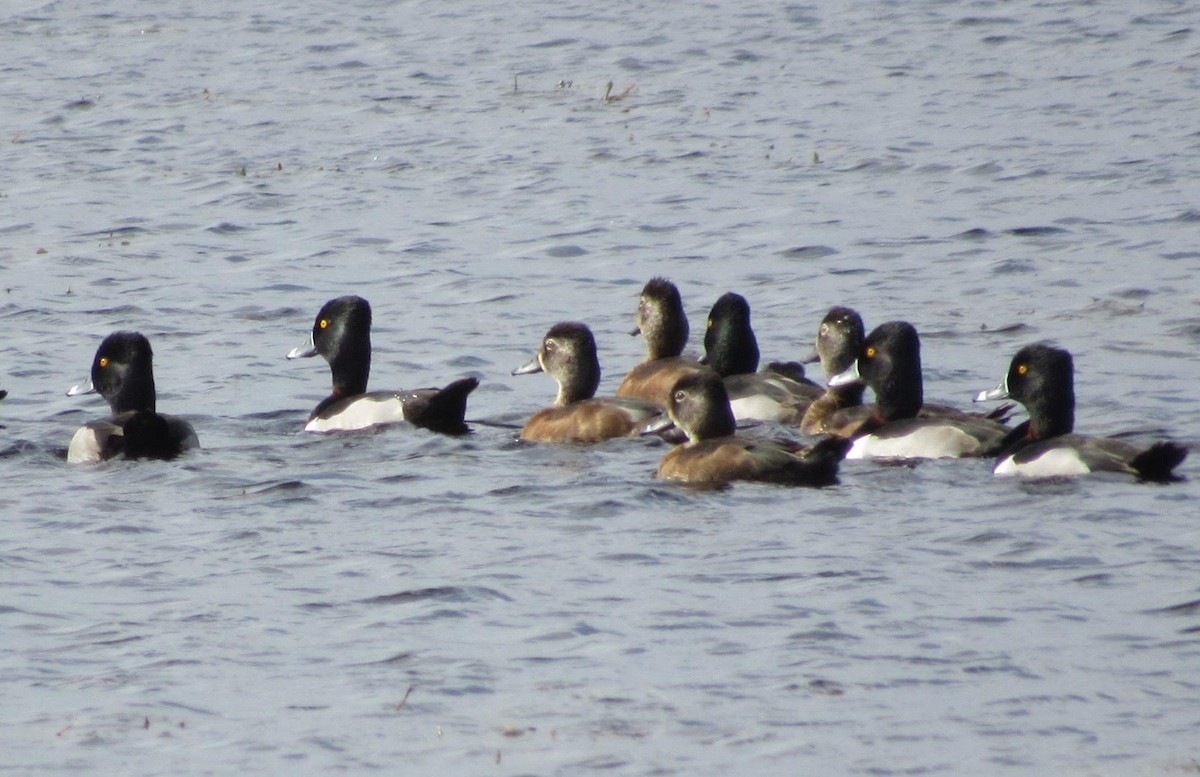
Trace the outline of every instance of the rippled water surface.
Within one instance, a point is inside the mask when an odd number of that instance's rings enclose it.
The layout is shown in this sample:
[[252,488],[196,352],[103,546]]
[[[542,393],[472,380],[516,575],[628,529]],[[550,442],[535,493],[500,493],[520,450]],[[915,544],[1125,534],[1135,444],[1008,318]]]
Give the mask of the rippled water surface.
[[[814,492],[753,485],[702,493],[653,482],[661,442],[617,441],[587,449],[518,445],[512,427],[554,395],[546,376],[510,378],[554,321],[579,318],[596,330],[608,393],[642,351],[628,334],[642,282],[659,273],[679,283],[697,334],[709,305],[728,289],[748,297],[765,358],[802,358],[830,304],[855,305],[871,324],[903,317],[923,332],[927,396],[955,403],[996,384],[1019,345],[1051,338],[1075,352],[1081,431],[1198,441],[1200,338],[1200,5],[1182,1],[1132,4],[933,2],[651,4],[366,2],[255,4],[177,1],[103,5],[14,1],[0,26],[0,322],[0,471],[0,771],[16,774],[288,774],[321,772],[455,774],[1180,774],[1200,772],[1200,530],[1195,456],[1181,468],[1190,480],[1162,488],[1108,479],[1032,484],[992,478],[987,461],[844,465],[841,486]],[[473,435],[455,440],[408,428],[324,438],[299,432],[307,412],[329,389],[324,364],[283,360],[328,297],[366,295],[375,307],[373,387],[416,387],[474,374]],[[67,466],[62,455],[74,427],[105,410],[99,400],[62,395],[86,373],[99,339],[114,329],[140,329],[154,342],[161,410],[190,416],[205,448],[176,461]]]

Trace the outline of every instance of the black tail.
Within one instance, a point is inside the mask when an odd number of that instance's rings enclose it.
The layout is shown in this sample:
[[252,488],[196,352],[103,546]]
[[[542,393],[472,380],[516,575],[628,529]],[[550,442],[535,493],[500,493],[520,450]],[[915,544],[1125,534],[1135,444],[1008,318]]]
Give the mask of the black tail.
[[435,394],[409,419],[413,424],[436,432],[453,435],[461,435],[470,431],[464,419],[468,396],[479,384],[478,378],[468,377],[450,383]]
[[770,362],[767,366],[764,371],[772,372],[781,376],[803,384],[818,386],[818,384],[807,378],[804,364],[796,361],[791,361],[787,362]]
[[852,445],[851,439],[830,436],[821,440],[799,458],[794,473],[794,482],[814,486],[823,486],[836,484],[839,465]]
[[1180,478],[1172,474],[1173,469],[1181,463],[1188,456],[1188,450],[1185,446],[1172,442],[1158,442],[1133,458],[1130,465],[1142,479],[1154,482],[1171,482]]
[[982,415],[983,418],[995,421],[1001,424],[1006,424],[1012,417],[1016,408],[1015,403],[1005,403]]
[[170,426],[166,418],[152,411],[145,410],[132,413],[122,426],[124,442],[124,454],[129,458],[172,459],[180,453],[180,442],[172,436]]

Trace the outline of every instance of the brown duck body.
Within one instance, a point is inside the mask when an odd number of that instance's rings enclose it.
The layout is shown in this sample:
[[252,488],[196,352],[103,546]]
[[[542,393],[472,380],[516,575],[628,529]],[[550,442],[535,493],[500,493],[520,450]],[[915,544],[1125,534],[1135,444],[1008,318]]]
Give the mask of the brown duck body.
[[571,443],[594,443],[618,437],[637,436],[644,425],[663,415],[661,406],[637,399],[616,397],[598,398],[594,396],[600,381],[600,369],[594,337],[586,325],[576,322],[562,322],[553,326],[545,335],[537,353],[531,361],[515,370],[513,374],[547,373],[557,382],[559,388],[555,404],[535,412],[524,425],[520,437],[526,441]]
[[[813,402],[805,413],[800,425],[801,431],[812,435],[829,434],[841,437],[853,437],[872,418],[874,406],[861,404],[844,405],[844,397],[831,388],[820,398]],[[981,421],[1003,423],[1013,406],[1007,404],[988,414],[971,413],[948,406],[936,404],[923,404],[915,417],[923,419],[957,419],[968,423]]]
[[661,409],[656,406],[635,400],[624,401],[619,398],[593,398],[580,400],[564,406],[552,406],[541,409],[532,415],[523,427],[520,438],[527,441],[552,442],[595,443],[618,437],[637,436],[643,425],[661,414]]
[[701,486],[715,486],[738,480],[760,481],[797,485],[820,486],[836,483],[838,464],[851,443],[837,438],[827,438],[809,450],[803,450],[774,441],[743,438],[735,434],[736,424],[722,380],[712,372],[683,377],[674,387],[668,407],[670,422],[684,431],[689,440],[666,453],[657,470],[657,477]]
[[708,369],[696,360],[681,356],[672,356],[642,362],[634,367],[621,383],[616,392],[617,397],[635,398],[665,406],[676,382],[685,376],[700,373]]
[[738,480],[804,485],[826,485],[836,482],[837,465],[849,443],[839,440],[840,446],[820,443],[810,450],[793,450],[774,442],[750,440],[733,435],[679,445],[663,457],[656,472],[656,477],[698,485],[716,485]]

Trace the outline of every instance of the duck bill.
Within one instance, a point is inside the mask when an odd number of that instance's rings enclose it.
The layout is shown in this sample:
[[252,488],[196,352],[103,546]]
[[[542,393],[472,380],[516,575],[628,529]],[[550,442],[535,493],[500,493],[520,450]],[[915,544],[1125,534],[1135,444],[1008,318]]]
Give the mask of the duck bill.
[[849,368],[829,378],[827,383],[831,387],[838,387],[863,382],[858,367],[857,359]]
[[990,390],[981,391],[974,399],[975,402],[991,401],[1007,399],[1011,396],[1004,381],[996,387]]
[[641,330],[640,326],[635,328],[629,332],[629,335],[635,337],[641,335]]
[[663,416],[654,419],[646,423],[639,431],[639,435],[644,436],[658,435],[676,428],[676,424],[669,416],[664,414]]
[[522,375],[538,373],[543,371],[538,355],[535,355],[529,362],[513,370],[511,374],[514,375]]
[[311,332],[307,344],[293,348],[286,356],[287,359],[309,358],[318,354]]
[[65,395],[70,396],[75,396],[98,393],[91,379],[89,378],[69,388]]

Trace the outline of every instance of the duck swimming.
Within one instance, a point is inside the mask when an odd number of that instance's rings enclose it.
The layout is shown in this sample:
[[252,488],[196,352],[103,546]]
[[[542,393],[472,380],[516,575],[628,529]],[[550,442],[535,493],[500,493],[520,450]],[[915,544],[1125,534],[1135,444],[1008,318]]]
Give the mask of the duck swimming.
[[730,292],[721,296],[710,310],[704,340],[705,354],[701,361],[723,378],[736,420],[758,420],[791,423],[799,422],[811,402],[823,394],[823,389],[805,378],[802,365],[789,363],[784,370],[773,366],[759,373],[759,350],[756,337],[750,323],[750,306],[743,296]]
[[1014,355],[1004,380],[994,389],[980,393],[975,401],[1014,399],[1026,408],[1030,417],[1011,431],[994,468],[994,474],[1039,477],[1072,476],[1101,471],[1131,474],[1145,481],[1166,482],[1178,479],[1172,472],[1189,454],[1185,446],[1169,441],[1159,442],[1142,449],[1120,439],[1074,434],[1075,396],[1073,382],[1073,359],[1067,350],[1040,343],[1025,346]]
[[617,437],[637,436],[643,425],[663,415],[663,409],[656,404],[637,399],[616,397],[598,398],[594,396],[600,381],[600,369],[594,337],[587,325],[577,322],[560,322],[547,331],[534,358],[513,371],[513,376],[544,372],[558,383],[558,392],[554,405],[539,410],[528,419],[520,435],[525,441],[593,443]]
[[844,371],[830,378],[829,385],[837,387],[856,382],[863,382],[873,390],[876,400],[869,417],[852,435],[853,444],[846,458],[945,458],[993,455],[1009,430],[1000,423],[980,417],[918,416],[923,404],[923,387],[919,337],[915,328],[906,321],[894,321],[879,325],[867,336],[854,363]]
[[344,296],[326,302],[316,316],[308,344],[295,348],[286,355],[289,360],[321,355],[329,364],[332,375],[332,393],[313,410],[305,427],[308,432],[322,432],[355,430],[404,421],[432,431],[455,435],[470,431],[464,419],[468,395],[478,386],[478,379],[471,377],[459,379],[442,388],[366,392],[371,362],[370,330],[372,322],[371,308],[367,300],[357,296]]
[[92,463],[106,460],[122,454],[129,458],[171,459],[187,449],[199,447],[198,439],[192,424],[178,417],[156,413],[156,391],[152,365],[153,353],[148,339],[139,332],[118,331],[104,339],[95,353],[89,379],[67,390],[68,397],[98,393],[109,403],[112,415],[86,424],[76,431],[68,447],[67,458],[68,463]]
[[[801,431],[810,434],[832,434],[845,437],[853,436],[872,416],[873,408],[862,403],[866,385],[859,380],[830,387],[808,407],[800,424]],[[815,344],[815,354],[805,362],[819,361],[828,379],[851,368],[860,354],[865,337],[865,328],[860,314],[852,308],[836,306],[829,310],[819,326]],[[1013,408],[1011,404],[1001,406],[988,413],[973,413],[949,406],[923,401],[916,417],[927,418],[957,418],[971,421],[983,418],[1003,424],[1007,421]]]
[[645,284],[640,296],[637,314],[637,327],[631,334],[642,334],[646,344],[646,359],[631,370],[617,389],[616,396],[646,400],[665,407],[674,384],[680,377],[707,369],[696,360],[682,356],[689,334],[689,325],[678,288],[666,278],[655,277]]
[[775,441],[750,439],[736,435],[736,424],[723,381],[711,372],[682,377],[674,386],[668,407],[669,419],[649,428],[646,432],[658,432],[672,423],[686,434],[688,441],[675,447],[663,457],[657,470],[656,477],[697,485],[714,486],[737,480],[759,481],[793,485],[822,486],[837,483],[838,464],[850,446],[850,441],[829,437],[807,450],[788,447]]

